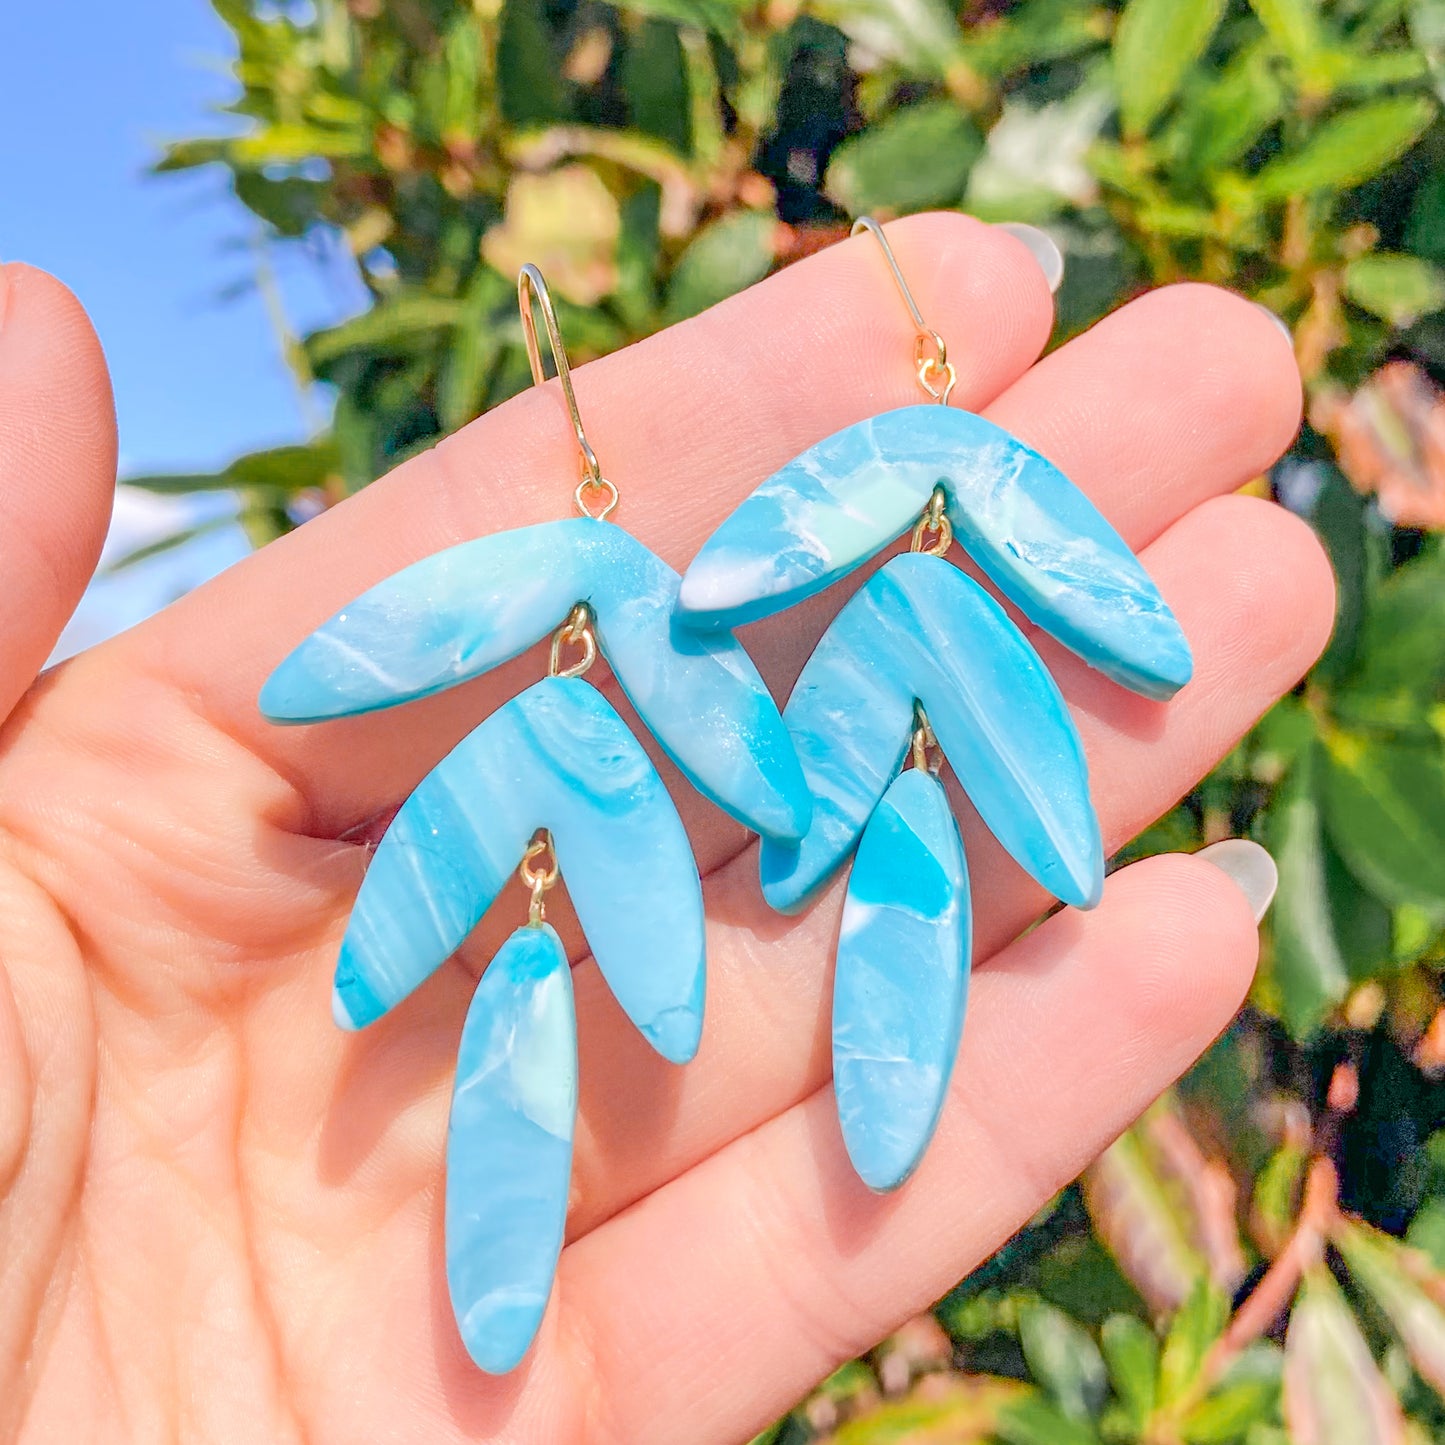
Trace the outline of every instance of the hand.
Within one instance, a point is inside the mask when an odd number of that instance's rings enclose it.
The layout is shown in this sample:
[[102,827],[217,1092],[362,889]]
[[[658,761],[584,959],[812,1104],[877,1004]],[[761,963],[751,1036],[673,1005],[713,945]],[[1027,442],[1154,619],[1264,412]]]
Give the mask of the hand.
[[[1224,873],[1194,859],[1159,857],[1114,875],[1095,913],[1061,912],[1019,940],[1047,903],[969,819],[979,958],[960,1064],[938,1137],[917,1176],[896,1197],[874,1198],[849,1174],[828,1091],[828,977],[842,887],[801,918],[778,918],[760,900],[753,844],[681,783],[673,789],[694,836],[709,908],[709,1018],[697,1062],[678,1070],[653,1056],[608,997],[573,928],[583,1084],[569,1244],[536,1349],[510,1378],[479,1375],[458,1343],[443,1280],[440,1184],[452,1064],[468,996],[492,946],[525,916],[520,891],[504,895],[482,935],[396,1012],[359,1036],[336,1031],[328,1008],[333,958],[379,822],[460,735],[542,671],[537,655],[422,705],[310,729],[269,727],[255,709],[258,686],[291,645],[369,583],[466,537],[567,515],[577,460],[556,386],[525,394],[134,630],[33,681],[93,565],[109,506],[115,448],[103,362],[82,314],[54,281],[14,265],[0,272],[0,694],[0,1188],[0,1440],[65,1441],[729,1442],[747,1438],[828,1371],[935,1298],[1003,1241],[1193,1060],[1239,1006],[1257,955],[1248,901]],[[1118,847],[1184,792],[1311,663],[1331,626],[1330,573],[1308,528],[1272,504],[1230,494],[1279,455],[1298,424],[1299,387],[1287,341],[1258,308],[1215,289],[1184,285],[1144,297],[1040,362],[1052,311],[1038,266],[1012,237],[957,216],[928,216],[892,229],[902,266],[961,369],[954,403],[986,412],[1065,468],[1139,550],[1194,646],[1196,679],[1167,707],[1134,697],[1045,645],[1083,733],[1107,846]],[[825,434],[876,411],[915,401],[907,322],[869,241],[809,258],[730,302],[576,374],[590,438],[625,498],[619,520],[677,567],[760,478]],[[747,637],[780,697],[839,599],[835,592]]]

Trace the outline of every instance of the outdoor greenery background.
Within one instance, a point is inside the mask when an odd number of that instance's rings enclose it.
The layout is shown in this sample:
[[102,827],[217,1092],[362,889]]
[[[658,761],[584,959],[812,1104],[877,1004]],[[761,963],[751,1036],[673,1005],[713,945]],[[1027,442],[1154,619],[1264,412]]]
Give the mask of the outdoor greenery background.
[[374,304],[342,326],[282,341],[300,384],[326,383],[336,397],[332,423],[309,443],[241,457],[221,475],[130,479],[162,492],[232,488],[256,543],[288,530],[526,383],[512,276],[530,258],[549,274],[574,357],[595,356],[695,312],[845,233],[850,216],[946,207],[1047,226],[1066,254],[1057,339],[1066,338],[1142,288],[1187,277],[1222,283],[1264,302],[1291,325],[1308,395],[1308,422],[1288,458],[1254,486],[1309,517],[1328,545],[1341,583],[1335,639],[1310,678],[1128,856],[1244,834],[1268,844],[1282,875],[1252,1004],[1189,1077],[994,1259],[868,1358],[845,1367],[761,1438],[773,1442],[934,1442],[1365,1445],[1445,1439],[1445,601],[1445,322],[1445,0],[857,0],[649,0],[611,5],[592,0],[211,0],[237,38],[239,98],[214,135],[173,144],[159,169],[222,165],[267,246],[308,247],[324,232],[343,235]]

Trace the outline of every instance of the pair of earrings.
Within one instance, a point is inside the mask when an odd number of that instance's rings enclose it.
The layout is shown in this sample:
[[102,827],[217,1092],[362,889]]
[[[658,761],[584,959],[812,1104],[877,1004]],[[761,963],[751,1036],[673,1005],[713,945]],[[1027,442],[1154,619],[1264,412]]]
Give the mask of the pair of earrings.
[[[1175,620],[1129,549],[1072,482],[1005,431],[947,404],[956,377],[942,338],[925,325],[881,228],[867,218],[915,325],[915,373],[933,402],[883,413],[823,440],[762,484],[708,540],[683,578],[607,518],[619,501],[583,431],[554,311],[541,273],[524,266],[517,288],[533,382],[545,381],[532,305],[539,305],[584,468],[574,496],[579,516],[467,542],[409,566],[363,594],[299,645],[265,683],[260,708],[274,722],[312,722],[371,711],[429,695],[491,670],[552,633],[548,675],[496,710],[438,764],[401,807],[369,865],[341,950],[333,1001],[338,1024],[361,1028],[402,1000],[460,946],[516,870],[532,894],[528,917],[486,968],[462,1029],[447,1151],[446,1258],[450,1294],[465,1347],[484,1371],[507,1372],[524,1356],[544,1313],[564,1235],[577,1097],[575,1024],[568,959],[545,917],[545,895],[561,874],[602,975],[630,1019],[664,1058],[686,1063],[700,1043],[704,987],[703,905],[697,869],[682,823],[646,752],[586,674],[600,651],[642,722],[695,789],[760,835],[763,894],[780,911],[803,908],[855,849],[837,954],[833,1023],[835,1088],[845,1145],[861,1179],[878,1191],[898,1187],[915,1168],[937,1124],[962,1029],[971,949],[971,908],[962,841],[936,772],[941,751],[991,832],[1027,871],[1063,901],[1092,907],[1102,889],[1103,853],[1081,746],[1057,686],[1025,637],[986,590],[944,559],[955,536],[1003,596],[1041,628],[1126,687],[1162,699],[1189,679],[1190,652]],[[912,528],[912,550],[885,563],[834,618],[781,714],[731,628],[784,609],[854,570]]]

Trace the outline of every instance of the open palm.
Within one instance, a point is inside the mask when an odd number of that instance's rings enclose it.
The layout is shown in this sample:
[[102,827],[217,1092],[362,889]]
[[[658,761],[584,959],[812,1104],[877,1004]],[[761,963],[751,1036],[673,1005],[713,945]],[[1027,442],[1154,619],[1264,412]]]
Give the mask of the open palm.
[[[895,1197],[875,1198],[850,1173],[828,1093],[828,981],[842,888],[796,920],[773,915],[759,897],[753,843],[679,782],[675,788],[705,879],[709,934],[709,1014],[698,1060],[681,1070],[655,1057],[613,1004],[561,907],[554,911],[576,961],[582,1088],[569,1242],[536,1349],[511,1377],[479,1375],[456,1338],[442,1268],[442,1158],[452,1065],[470,989],[492,946],[526,915],[520,891],[506,893],[464,953],[386,1019],[358,1036],[334,1029],[328,1003],[335,952],[374,837],[400,799],[462,734],[545,668],[536,653],[450,694],[388,713],[300,730],[267,726],[254,705],[260,682],[292,644],[366,586],[416,558],[472,536],[565,515],[577,468],[556,387],[527,393],[131,632],[33,680],[90,571],[108,511],[115,445],[102,359],[76,303],[39,272],[0,268],[0,710],[10,710],[0,747],[0,1440],[731,1442],[746,1438],[837,1363],[866,1348],[986,1256],[1189,1064],[1237,1007],[1255,964],[1255,922],[1226,875],[1188,858],[1158,858],[1115,874],[1096,913],[1061,912],[1020,939],[1048,903],[963,811],[977,914],[977,974],[959,1068],[937,1140],[913,1181]],[[1082,731],[1107,845],[1117,847],[1185,791],[1313,660],[1331,623],[1329,572],[1308,529],[1273,505],[1230,494],[1282,451],[1298,421],[1298,385],[1287,342],[1256,307],[1202,286],[1152,293],[1035,365],[1052,317],[1039,269],[1012,237],[958,216],[925,216],[890,228],[902,265],[961,369],[955,403],[986,413],[1065,468],[1139,552],[1192,641],[1196,679],[1168,706],[1131,696],[1043,642]],[[833,429],[915,398],[898,303],[866,237],[799,264],[727,304],[575,374],[589,435],[625,498],[624,524],[676,567],[759,479]],[[836,592],[746,638],[780,698],[839,599]]]

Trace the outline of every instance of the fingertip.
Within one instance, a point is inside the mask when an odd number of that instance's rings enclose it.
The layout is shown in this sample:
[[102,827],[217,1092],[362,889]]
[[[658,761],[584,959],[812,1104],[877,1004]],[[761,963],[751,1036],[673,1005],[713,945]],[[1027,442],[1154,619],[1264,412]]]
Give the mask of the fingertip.
[[[1235,641],[1236,655],[1225,659],[1230,666],[1220,673],[1219,686],[1238,682],[1233,666],[1248,657],[1263,657],[1274,674],[1278,692],[1294,685],[1321,655],[1334,627],[1336,578],[1322,544],[1310,525],[1270,500],[1234,493],[1206,501],[1180,525],[1189,528],[1188,547],[1200,556],[1230,555],[1234,563],[1227,575],[1229,585],[1219,585],[1225,574],[1216,574],[1209,592],[1210,605],[1227,618],[1224,633]],[[1261,648],[1261,639],[1268,637],[1270,646]]]
[[939,330],[960,355],[979,340],[969,322],[980,313],[979,297],[989,297],[996,319],[990,329],[989,344],[1034,359],[1047,344],[1054,322],[1054,303],[1048,280],[1036,256],[1024,242],[1006,230],[958,212],[932,211],[901,218],[885,227],[907,281],[918,298],[926,323]]
[[114,492],[117,444],[112,393],[102,349],[91,322],[74,294],[51,275],[21,262],[0,265],[0,563],[6,572],[6,589],[0,601],[0,711],[7,711],[42,666],[94,570],[109,524]]
[[1221,423],[1238,427],[1242,418],[1250,422],[1261,469],[1283,453],[1299,430],[1303,408],[1302,381],[1287,329],[1265,308],[1226,288],[1202,282],[1182,282],[1151,291],[1114,315],[1134,314],[1157,323],[1156,343],[1162,358],[1178,360],[1181,373],[1197,378],[1196,410]]
[[1252,985],[1259,954],[1259,933],[1251,901],[1236,881],[1216,865],[1195,855],[1161,854],[1136,862],[1109,878],[1105,902],[1129,913],[1137,928],[1129,948],[1132,985],[1127,992],[1140,1012],[1144,1037],[1177,1036],[1184,1027],[1195,1039],[1213,1038],[1237,1012]]

